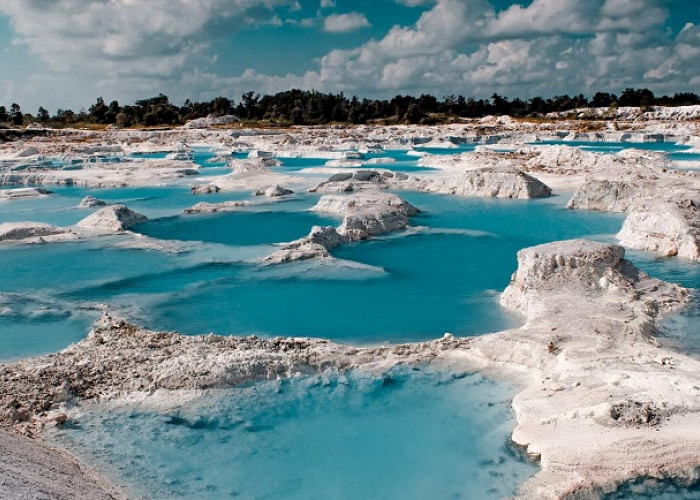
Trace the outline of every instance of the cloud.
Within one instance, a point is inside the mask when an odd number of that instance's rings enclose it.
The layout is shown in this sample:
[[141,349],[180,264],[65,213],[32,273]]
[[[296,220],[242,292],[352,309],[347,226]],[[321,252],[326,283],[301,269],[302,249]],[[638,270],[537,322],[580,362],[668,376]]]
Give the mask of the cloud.
[[435,0],[394,0],[397,1],[395,2],[408,7],[415,7],[427,5],[431,4],[435,2]]
[[0,4],[0,12],[8,15],[19,42],[24,43],[55,70],[79,70],[115,76],[139,76],[171,74],[179,70],[208,47],[213,39],[238,27],[264,22],[273,23],[280,21],[273,11],[274,7],[287,6],[293,11],[299,4],[293,0],[132,0],[3,0]]
[[438,0],[413,26],[394,26],[383,38],[370,41],[354,49],[332,51],[322,58],[319,71],[320,83],[326,87],[380,93],[403,92],[464,93],[468,95],[489,95],[495,91],[512,95],[521,95],[590,92],[600,89],[618,90],[626,86],[649,85],[661,90],[680,90],[700,75],[697,53],[700,49],[700,33],[694,25],[687,27],[673,40],[665,25],[668,14],[665,0],[534,0],[526,6],[514,5],[499,12],[486,0]]
[[334,33],[345,33],[354,31],[371,26],[365,15],[358,12],[349,12],[351,13],[339,14],[334,14],[330,15],[325,18],[323,27],[324,31]]
[[[299,9],[296,0],[51,0],[0,0],[0,12],[8,15],[18,40],[54,68],[56,86],[68,97],[81,90],[84,95],[112,95],[127,99],[163,91],[174,98],[207,99],[219,94],[234,97],[247,90],[273,92],[294,87],[384,97],[398,93],[422,93],[490,96],[493,92],[522,97],[603,90],[617,91],[628,86],[647,86],[662,93],[700,88],[700,26],[690,23],[676,34],[667,25],[669,0],[525,0],[498,10],[492,0],[393,0],[407,6],[424,6],[418,20],[414,24],[393,26],[388,31],[353,48],[328,50],[311,66],[312,70],[291,74],[266,74],[253,67],[236,76],[218,75],[210,69],[210,50],[216,39],[242,27],[265,23],[323,27],[326,32],[342,33],[368,27],[370,23],[360,11],[290,21],[281,12]],[[44,92],[48,83],[34,76],[30,86],[0,85],[0,93],[16,92],[24,96],[33,89]],[[328,9],[336,1],[321,0],[316,4]]]

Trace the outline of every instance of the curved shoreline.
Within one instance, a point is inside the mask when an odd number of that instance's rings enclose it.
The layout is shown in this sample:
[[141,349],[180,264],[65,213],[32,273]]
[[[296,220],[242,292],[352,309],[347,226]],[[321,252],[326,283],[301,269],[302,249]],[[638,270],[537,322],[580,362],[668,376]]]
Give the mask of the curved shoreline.
[[[700,362],[675,350],[659,347],[654,338],[661,315],[682,309],[689,299],[686,290],[648,277],[623,258],[622,247],[570,240],[522,250],[518,255],[518,270],[502,298],[504,305],[525,315],[527,324],[517,329],[462,340],[449,336],[439,340],[409,344],[356,348],[318,339],[268,339],[207,336],[187,337],[172,333],[150,332],[106,315],[87,338],[59,353],[0,366],[0,381],[10,389],[0,396],[0,428],[39,438],[42,426],[69,418],[72,405],[88,400],[163,397],[179,392],[230,386],[259,379],[286,377],[332,369],[385,370],[398,363],[437,363],[519,381],[520,391],[512,401],[518,422],[511,439],[531,456],[541,459],[541,471],[521,487],[521,498],[595,498],[636,477],[681,478],[687,481],[700,479]],[[420,163],[437,167],[430,182],[447,183],[481,167],[500,169],[518,168],[558,191],[581,188],[572,199],[572,208],[625,211],[648,209],[648,199],[691,197],[683,216],[690,228],[677,224],[697,242],[694,194],[700,192],[700,173],[673,171],[671,162],[661,154],[629,151],[607,156],[563,146],[523,146],[517,140],[557,132],[550,124],[529,129],[522,124],[500,124],[480,140],[497,142],[510,136],[516,149],[505,154],[482,149],[454,157],[424,156]],[[77,174],[66,171],[38,178],[36,173],[18,174],[21,182],[62,182],[79,177],[77,184],[116,185],[174,182],[190,174],[188,162],[161,159],[150,173],[132,161],[123,172],[103,164]],[[234,147],[226,132],[177,130],[166,133],[119,132],[75,134],[100,140],[120,141],[128,151],[161,147],[183,138]],[[341,142],[336,132],[320,129],[289,131],[309,140],[302,153],[311,156],[319,143],[331,139],[329,148],[363,149],[379,139],[363,140],[368,128],[358,127]],[[417,147],[406,134],[450,142],[445,134],[467,134],[468,125],[384,130],[384,146]],[[207,179],[227,190],[272,186],[282,175],[261,168]],[[275,150],[280,157],[290,153],[280,138],[247,138],[257,150]],[[678,236],[670,233],[661,244],[640,241],[639,248],[660,249],[669,254],[696,256],[665,244]],[[663,134],[697,135],[697,127],[687,124],[657,124]],[[56,143],[40,143],[44,154],[65,153],[67,133],[55,135]],[[667,205],[658,205],[647,219],[664,220],[668,213]],[[299,184],[304,188],[318,184],[313,175]],[[83,144],[68,152],[89,155]],[[638,223],[632,228],[636,235],[646,228]],[[0,153],[14,150],[12,145],[2,145]],[[92,484],[88,472],[85,485]]]
[[573,239],[523,250],[518,255],[519,268],[501,300],[506,306],[524,312],[528,322],[521,328],[473,338],[456,339],[449,334],[439,340],[410,344],[357,348],[317,339],[200,336],[188,338],[175,333],[150,332],[105,315],[86,339],[59,353],[1,366],[0,376],[8,392],[0,398],[4,411],[0,416],[0,423],[22,433],[38,435],[42,425],[70,418],[71,407],[81,401],[159,397],[167,397],[168,393],[228,387],[255,380],[281,378],[325,371],[353,369],[383,371],[399,363],[437,363],[518,380],[521,387],[513,402],[517,423],[511,439],[539,461],[542,469],[520,489],[520,497],[562,499],[609,490],[635,477],[696,477],[700,470],[700,389],[696,384],[700,361],[658,346],[652,338],[661,314],[681,309],[690,300],[686,289],[648,277],[623,258],[622,247]]

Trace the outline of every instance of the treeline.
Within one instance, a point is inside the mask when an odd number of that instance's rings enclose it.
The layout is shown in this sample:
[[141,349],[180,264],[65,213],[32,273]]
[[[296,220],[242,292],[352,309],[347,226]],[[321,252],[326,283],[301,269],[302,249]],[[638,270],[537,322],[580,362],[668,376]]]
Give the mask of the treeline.
[[181,106],[175,105],[164,95],[136,101],[133,105],[120,105],[116,100],[108,103],[101,97],[87,110],[76,112],[69,109],[59,109],[52,116],[45,107],[40,107],[35,115],[23,113],[19,105],[14,103],[8,108],[0,105],[0,124],[6,127],[26,125],[33,122],[54,126],[72,126],[81,124],[112,125],[122,128],[131,127],[178,126],[194,119],[212,116],[237,115],[241,121],[288,125],[316,125],[332,123],[398,123],[429,124],[453,120],[457,118],[478,118],[490,115],[507,115],[515,117],[536,117],[555,112],[564,112],[579,108],[601,108],[699,105],[699,95],[687,92],[658,97],[650,90],[628,88],[618,95],[598,91],[593,97],[560,95],[547,99],[539,97],[523,100],[518,98],[512,99],[496,94],[489,99],[479,99],[450,95],[440,100],[431,95],[423,94],[418,97],[398,95],[390,100],[348,98],[343,94],[323,93],[312,91],[292,90],[264,96],[251,92],[244,94],[238,104],[226,97],[218,97],[207,102],[195,102],[188,100]]

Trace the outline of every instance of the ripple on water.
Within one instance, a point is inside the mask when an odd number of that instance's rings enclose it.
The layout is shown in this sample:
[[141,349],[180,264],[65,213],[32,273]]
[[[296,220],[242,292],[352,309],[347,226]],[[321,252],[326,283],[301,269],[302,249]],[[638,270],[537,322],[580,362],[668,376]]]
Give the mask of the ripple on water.
[[169,410],[132,407],[96,406],[80,417],[77,427],[52,432],[53,439],[104,471],[114,481],[150,498],[304,498],[464,498],[495,499],[511,495],[519,484],[536,471],[533,465],[523,462],[508,445],[512,419],[509,390],[479,375],[457,375],[401,369],[380,377],[357,372],[261,383],[246,388],[221,391]]

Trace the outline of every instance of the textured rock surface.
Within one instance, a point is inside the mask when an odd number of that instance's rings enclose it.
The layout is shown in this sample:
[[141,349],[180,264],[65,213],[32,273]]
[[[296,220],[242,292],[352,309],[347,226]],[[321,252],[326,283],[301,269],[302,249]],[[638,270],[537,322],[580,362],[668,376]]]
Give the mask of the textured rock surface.
[[42,223],[34,222],[13,222],[0,224],[0,242],[33,239],[50,236],[61,235],[68,233],[66,229]]
[[328,180],[320,184],[309,190],[310,192],[331,193],[343,193],[373,189],[387,189],[391,187],[401,188],[400,183],[409,179],[408,175],[398,172],[368,170],[364,169],[349,173],[340,173],[330,176]]
[[449,176],[438,178],[420,178],[397,172],[366,170],[360,170],[353,173],[334,174],[328,181],[322,183],[310,190],[312,192],[335,193],[350,192],[366,190],[389,189],[418,190],[437,193],[476,197],[520,198],[522,199],[547,197],[551,195],[551,189],[539,180],[514,167],[493,166],[481,168],[471,168]]
[[531,380],[512,402],[519,422],[513,434],[514,442],[524,447],[529,454],[541,458],[541,469],[522,489],[522,497],[530,498],[595,498],[598,491],[614,491],[617,484],[637,476],[670,477],[693,477],[700,464],[700,389],[695,381],[700,362],[675,351],[660,348],[652,337],[660,314],[681,308],[690,298],[686,289],[648,277],[625,259],[623,247],[577,240],[526,248],[518,253],[518,269],[502,297],[502,304],[526,314],[527,323],[520,329],[475,339],[470,352],[477,351],[488,360],[486,364],[500,363],[506,369],[527,368]]
[[294,193],[294,191],[289,189],[284,188],[278,185],[271,187],[264,190],[257,190],[253,192],[253,196],[264,196],[273,198],[286,196]]
[[78,222],[77,226],[81,228],[90,229],[95,229],[109,231],[122,231],[127,229],[138,223],[148,220],[147,216],[134,212],[125,206],[120,204],[108,206],[99,210],[82,220]]
[[700,464],[700,389],[697,384],[700,361],[658,346],[652,337],[659,315],[682,307],[689,300],[686,289],[650,278],[624,259],[622,247],[575,240],[525,249],[518,254],[519,268],[503,297],[503,303],[526,314],[526,324],[518,329],[461,340],[446,334],[441,340],[400,345],[357,348],[314,339],[199,336],[194,337],[162,332],[149,332],[105,315],[86,339],[56,354],[0,366],[0,424],[29,435],[64,412],[71,418],[74,405],[97,398],[110,399],[177,398],[197,390],[232,386],[252,381],[347,369],[385,370],[398,363],[435,363],[462,371],[476,369],[511,378],[521,390],[513,401],[517,422],[512,439],[532,456],[540,457],[541,470],[519,491],[522,498],[562,499],[614,490],[619,483],[640,476],[691,478]]
[[700,210],[696,201],[687,198],[674,202],[664,202],[648,203],[631,211],[627,217],[621,230],[617,236],[623,245],[632,248],[651,251],[666,256],[676,256],[697,261],[700,260]]
[[95,326],[86,339],[56,354],[0,366],[0,381],[5,389],[0,395],[0,426],[10,426],[30,434],[35,428],[37,414],[49,422],[66,401],[76,402],[99,398],[113,398],[138,393],[146,395],[158,390],[184,390],[234,386],[251,381],[315,373],[328,369],[345,369],[370,363],[390,367],[399,362],[417,362],[434,356],[441,351],[467,342],[451,338],[411,345],[398,345],[390,347],[356,348],[318,339],[286,338],[260,339],[256,337],[184,336],[174,333],[147,331],[106,315]]
[[351,213],[360,213],[368,211],[372,212],[377,210],[381,210],[393,213],[398,213],[407,216],[415,215],[420,212],[418,209],[398,196],[393,194],[376,191],[370,191],[348,195],[326,195],[322,196],[312,210],[320,212],[344,215]]
[[624,249],[618,245],[610,245],[584,240],[572,240],[532,247],[518,251],[518,268],[501,299],[503,305],[528,315],[531,306],[529,300],[533,293],[540,293],[569,287],[572,292],[587,292],[596,290],[619,289],[632,290],[634,287],[630,280],[638,280],[645,275],[633,269],[630,263],[624,259]]
[[372,236],[404,229],[408,226],[410,216],[417,214],[419,210],[398,196],[380,191],[366,191],[347,196],[337,195],[324,195],[312,209],[316,211],[344,215],[344,220],[337,232],[350,240],[361,240]]
[[600,211],[625,212],[634,204],[646,201],[651,197],[655,190],[653,183],[649,181],[633,181],[600,179],[588,181],[576,191],[566,206],[571,209],[596,210]]
[[41,188],[17,188],[15,189],[0,190],[0,198],[7,199],[21,198],[40,197],[52,194],[52,192]]
[[605,179],[589,180],[576,191],[566,206],[571,209],[579,209],[618,212],[628,212],[633,208],[660,201],[678,199],[682,197],[700,197],[700,192],[690,187],[679,179],[661,179],[653,177],[642,179],[635,178],[611,180]]
[[210,194],[219,192],[220,188],[216,185],[212,184],[206,185],[200,185],[192,187],[190,190],[192,194]]
[[217,177],[215,182],[217,186],[223,190],[230,191],[234,191],[267,190],[270,186],[283,185],[294,185],[300,183],[300,178],[273,171],[270,167],[275,167],[280,165],[279,160],[263,157],[246,160],[233,160],[228,164],[232,169],[231,173],[223,176]]
[[127,498],[103,480],[98,474],[88,469],[70,456],[46,445],[39,441],[31,440],[0,430],[0,498],[11,500],[35,500],[39,499],[62,500],[70,500],[78,498],[101,500],[121,500]]
[[527,199],[549,197],[552,191],[549,187],[537,179],[514,167],[485,167],[480,169],[469,170],[446,179],[440,179],[425,184],[422,188],[427,191],[432,192],[465,196]]
[[329,250],[333,249],[346,241],[346,238],[340,235],[335,228],[328,226],[329,227],[314,226],[309,235],[289,243],[283,245],[282,248],[264,259],[264,262],[268,264],[280,264],[288,262],[318,258],[330,257]]
[[244,207],[250,206],[253,203],[249,201],[226,201],[228,202],[214,203],[199,202],[191,207],[184,210],[184,213],[188,214],[205,213],[212,213],[234,211]]
[[410,216],[417,214],[419,210],[398,196],[380,191],[365,191],[347,195],[323,195],[312,209],[315,211],[343,215],[343,222],[338,228],[314,226],[309,235],[292,242],[284,244],[281,249],[264,259],[264,263],[277,264],[301,260],[330,257],[329,251],[345,242],[365,239],[372,236],[405,229],[408,225]]
[[107,203],[92,196],[85,196],[81,201],[78,206],[81,208],[91,208],[101,206],[106,206]]

